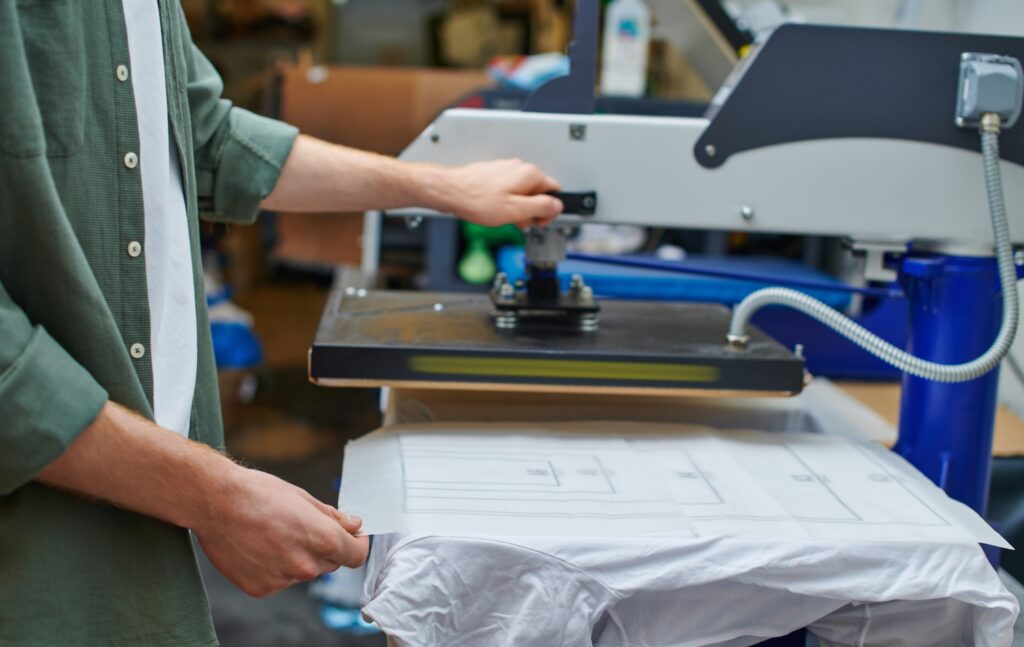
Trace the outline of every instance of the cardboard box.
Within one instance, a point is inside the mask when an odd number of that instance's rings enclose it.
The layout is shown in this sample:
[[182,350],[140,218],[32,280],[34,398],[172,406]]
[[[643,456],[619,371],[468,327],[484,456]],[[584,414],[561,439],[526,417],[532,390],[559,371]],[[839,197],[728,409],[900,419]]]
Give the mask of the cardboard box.
[[[396,155],[427,127],[441,111],[471,93],[491,84],[485,73],[447,70],[306,66],[282,67],[279,80],[281,118],[311,136],[386,155]],[[357,265],[361,258],[362,214],[281,214],[278,220],[278,242],[272,255],[281,260],[330,265]]]
[[[305,133],[328,141],[388,155],[397,155],[443,110],[473,92],[491,84],[486,72],[432,69],[300,65],[283,67],[279,69],[280,117]],[[280,214],[277,220],[278,242],[272,254],[278,259],[328,265],[359,264],[361,257],[362,214]]]

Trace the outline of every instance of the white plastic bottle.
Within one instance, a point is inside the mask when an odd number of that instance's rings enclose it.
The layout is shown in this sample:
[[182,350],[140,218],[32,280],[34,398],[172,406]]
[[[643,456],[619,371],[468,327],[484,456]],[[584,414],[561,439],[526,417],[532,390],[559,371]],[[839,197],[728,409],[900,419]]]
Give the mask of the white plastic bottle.
[[602,95],[643,96],[646,84],[649,46],[651,29],[651,15],[649,9],[643,0],[615,0],[606,8],[601,81]]

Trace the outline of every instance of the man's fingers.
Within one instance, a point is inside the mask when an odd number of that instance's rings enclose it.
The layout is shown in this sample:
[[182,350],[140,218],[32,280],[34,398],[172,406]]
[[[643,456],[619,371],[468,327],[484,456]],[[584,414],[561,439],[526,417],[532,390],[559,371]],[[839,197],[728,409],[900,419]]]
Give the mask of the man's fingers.
[[362,520],[357,516],[353,515],[349,515],[337,509],[331,508],[332,515],[350,535],[358,532],[362,526]]
[[348,532],[353,533],[357,532],[362,524],[362,520],[355,516],[344,514],[332,506],[321,501],[304,490],[297,488],[305,499],[326,515],[335,520],[345,528]]
[[561,190],[561,184],[553,178],[549,176],[543,176],[540,181],[537,191],[539,193],[544,193],[557,191]]
[[358,532],[362,525],[362,520],[356,516],[346,514],[334,507],[314,499],[314,503],[319,510],[342,526],[348,532],[352,534]]
[[369,537],[354,537],[343,530],[337,529],[332,534],[332,542],[330,552],[321,556],[321,559],[334,565],[356,568],[364,563],[368,555]]
[[557,217],[565,207],[559,199],[546,195],[535,195],[533,196],[512,196],[510,200],[511,212],[511,221],[522,223],[529,223],[535,221],[548,221]]

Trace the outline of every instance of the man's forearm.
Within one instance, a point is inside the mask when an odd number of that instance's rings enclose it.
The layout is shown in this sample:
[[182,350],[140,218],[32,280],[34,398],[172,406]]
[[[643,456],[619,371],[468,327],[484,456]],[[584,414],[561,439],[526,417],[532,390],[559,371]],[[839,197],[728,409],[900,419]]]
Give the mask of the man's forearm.
[[392,209],[411,206],[423,206],[441,210],[450,209],[451,205],[444,204],[444,174],[440,167],[424,164],[409,164],[389,157],[332,144],[301,134],[296,141],[273,193],[263,201],[262,207],[272,210],[318,212],[355,212],[376,209]]
[[344,566],[356,567],[365,561],[368,549],[367,538],[353,538],[362,523],[319,501],[305,491],[268,474],[239,466],[218,452],[165,430],[113,403],[108,403],[94,423],[79,435],[64,452],[36,478],[41,483],[97,499],[192,530],[211,561],[231,581],[250,595],[262,596]]
[[42,483],[108,502],[186,528],[197,527],[211,516],[211,503],[221,497],[229,497],[240,467],[213,449],[188,440],[170,431],[163,429],[119,405],[108,402],[95,422],[78,436],[65,453],[46,468],[37,479]]
[[296,141],[273,191],[261,204],[264,209],[299,212],[354,212],[412,207],[425,207],[488,226],[542,224],[549,222],[560,214],[564,205],[555,197],[544,194],[560,189],[558,182],[533,165],[520,160],[497,160],[454,167],[404,162],[388,157],[331,144],[301,134]]

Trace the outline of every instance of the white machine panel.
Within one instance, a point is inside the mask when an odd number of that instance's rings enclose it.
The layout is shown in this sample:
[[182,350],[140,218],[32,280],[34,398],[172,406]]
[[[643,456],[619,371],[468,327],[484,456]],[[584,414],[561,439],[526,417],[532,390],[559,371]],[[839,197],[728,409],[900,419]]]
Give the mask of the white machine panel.
[[[706,169],[694,159],[693,148],[708,123],[706,119],[596,115],[543,114],[511,111],[454,109],[444,112],[401,156],[403,160],[456,164],[515,156],[536,164],[561,182],[565,191],[597,190],[599,201],[594,221],[698,229],[721,229],[852,237],[861,240],[905,242],[924,239],[990,245],[992,238],[980,154],[937,145],[890,139],[835,139],[795,143],[754,150],[733,156],[717,169]],[[1003,176],[1014,241],[1024,242],[1024,167],[1003,161]]]

